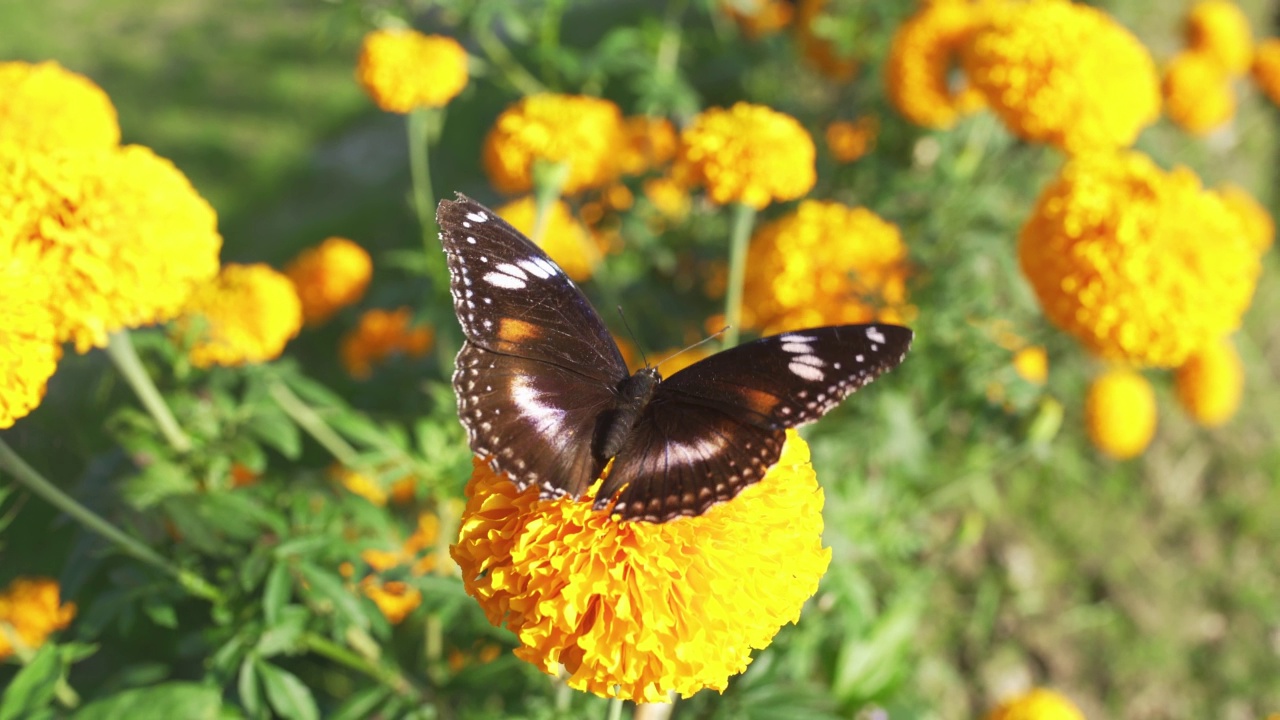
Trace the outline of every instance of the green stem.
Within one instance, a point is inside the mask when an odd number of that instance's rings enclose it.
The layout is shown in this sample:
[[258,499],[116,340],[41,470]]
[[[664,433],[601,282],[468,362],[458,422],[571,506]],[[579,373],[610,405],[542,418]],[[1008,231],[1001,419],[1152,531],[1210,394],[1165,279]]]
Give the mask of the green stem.
[[191,441],[181,428],[141,363],[127,330],[121,330],[110,334],[106,351],[121,374],[134,391],[148,412],[156,421],[162,433],[175,451],[182,453],[188,452],[192,446]]
[[437,228],[434,215],[435,201],[430,174],[428,137],[434,108],[420,108],[413,109],[408,115],[406,125],[414,206],[428,258],[440,260],[431,264],[432,281],[436,282],[442,277],[447,278],[447,270],[444,265],[443,253],[436,236]]
[[491,12],[481,12],[474,15],[473,30],[473,37],[490,62],[502,72],[506,79],[517,91],[526,96],[546,92],[546,88],[518,62],[505,45],[494,33]]
[[655,60],[655,76],[661,85],[675,77],[682,41],[683,26],[681,22],[687,6],[687,0],[675,0],[668,4],[661,38],[658,47]]
[[4,441],[0,439],[0,467],[8,471],[22,485],[80,523],[90,531],[117,545],[123,552],[176,578],[188,592],[217,604],[222,603],[224,599],[222,593],[199,576],[178,567],[146,545],[125,533],[65,493],[42,476],[13,451]]
[[303,646],[317,654],[377,681],[397,694],[421,702],[426,694],[402,673],[395,669],[369,660],[349,649],[329,639],[311,632],[302,634],[300,639]]
[[607,716],[607,720],[621,720],[623,704],[624,704],[623,700],[617,697],[610,698]]
[[755,209],[743,203],[737,203],[734,209],[730,243],[730,260],[726,294],[725,321],[728,326],[722,346],[728,348],[736,346],[739,341],[743,293],[748,247],[756,213]]
[[273,379],[268,382],[268,392],[280,407],[301,427],[343,465],[348,468],[357,469],[361,464],[358,451],[349,444],[322,419],[318,413],[295,394],[281,380]]
[[533,194],[535,205],[535,223],[529,238],[536,244],[540,244],[550,215],[550,208],[559,200],[570,173],[571,167],[568,161],[553,163],[535,159],[532,170]]
[[558,85],[558,74],[554,59],[557,55],[557,51],[559,47],[560,27],[566,4],[565,0],[548,0],[543,8],[539,36],[539,54],[541,58],[541,74],[553,88]]

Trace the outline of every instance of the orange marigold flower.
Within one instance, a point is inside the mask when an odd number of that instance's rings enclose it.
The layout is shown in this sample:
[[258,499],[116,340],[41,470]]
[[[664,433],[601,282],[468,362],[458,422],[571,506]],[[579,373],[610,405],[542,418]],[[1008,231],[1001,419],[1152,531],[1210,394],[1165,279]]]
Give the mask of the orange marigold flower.
[[1199,0],[1187,15],[1185,25],[1186,42],[1192,51],[1204,53],[1216,59],[1225,70],[1233,75],[1241,75],[1248,71],[1253,51],[1252,33],[1247,18],[1239,7],[1230,0]]
[[1270,38],[1258,44],[1250,71],[1253,79],[1274,104],[1280,105],[1280,38]]
[[437,559],[434,552],[439,535],[440,521],[435,514],[428,512],[421,512],[414,531],[401,545],[391,550],[372,548],[361,551],[361,558],[377,572],[384,572],[393,568],[409,565],[411,574],[421,576],[437,569]]
[[834,159],[842,163],[852,163],[865,155],[874,147],[879,127],[878,119],[873,116],[865,116],[853,121],[834,121],[828,125],[825,135],[827,145]]
[[1047,380],[1048,366],[1048,358],[1046,350],[1043,346],[1027,346],[1015,352],[1013,360],[1013,366],[1018,375],[1032,384],[1041,385]]
[[814,143],[808,133],[794,118],[766,107],[740,102],[729,109],[713,108],[701,112],[683,132],[674,170],[674,178],[683,184],[705,186],[712,199],[719,204],[738,202],[760,210],[771,202],[796,199],[808,192],[816,181]]
[[46,152],[58,150],[80,150],[103,151],[115,148],[120,143],[120,132],[116,110],[105,92],[86,77],[69,71],[52,61],[35,64],[16,61],[0,63],[0,137],[33,152]]
[[189,320],[197,318],[198,335],[190,351],[191,363],[197,367],[206,368],[216,365],[231,366],[265,362],[279,357],[288,341],[297,335],[302,325],[301,304],[292,284],[287,277],[264,264],[241,265],[228,263],[213,280],[196,289],[187,304],[186,315]]
[[341,359],[344,367],[351,376],[357,379],[366,379],[371,376],[373,364],[381,362],[394,354],[399,353],[415,358],[424,356],[434,344],[434,333],[431,328],[423,326],[411,327],[412,315],[408,306],[392,311],[377,309],[369,310],[362,315],[356,328],[342,338],[340,351]]
[[619,166],[622,173],[628,175],[638,175],[669,163],[675,155],[679,141],[675,127],[669,119],[643,116],[625,118],[623,129],[627,139],[619,158]]
[[1235,414],[1242,399],[1244,387],[1244,366],[1234,344],[1226,338],[1195,353],[1175,371],[1175,386],[1177,398],[1184,409],[1195,421],[1204,426],[1211,427],[1223,424]]
[[55,371],[62,352],[56,337],[51,307],[49,278],[35,268],[35,247],[27,246],[18,254],[0,244],[0,298],[4,298],[0,311],[0,429],[10,427],[18,419],[30,413],[43,400],[47,381]]
[[961,53],[969,81],[984,95],[988,104],[1013,132],[1028,140],[1049,143],[1071,154],[1094,150],[1119,148],[1131,145],[1141,130],[1158,118],[1160,108],[1159,77],[1149,52],[1130,32],[1099,9],[1062,0],[1030,0],[1024,3],[993,4]]
[[1269,212],[1244,189],[1234,185],[1227,185],[1215,191],[1229,209],[1240,220],[1244,229],[1244,233],[1250,244],[1259,254],[1265,253],[1273,243],[1275,232],[1275,223]]
[[375,603],[387,620],[393,624],[399,624],[422,603],[422,592],[402,581],[380,581],[371,576],[361,583],[362,592]]
[[757,229],[749,248],[744,291],[743,323],[768,334],[821,325],[868,322],[873,320],[900,321],[913,312],[906,302],[907,250],[897,227],[868,210],[825,201],[803,201],[795,211]]
[[1034,689],[1022,695],[1004,701],[987,715],[985,720],[1085,720],[1084,714],[1065,696],[1047,689]]
[[653,206],[661,215],[669,220],[678,222],[684,219],[689,213],[692,203],[688,190],[685,186],[669,177],[660,177],[647,180],[643,183],[643,191],[645,196]]
[[457,41],[448,37],[423,34],[411,29],[383,29],[368,33],[364,39],[357,65],[356,78],[380,109],[388,112],[407,113],[418,107],[442,107],[460,93],[468,83],[467,53]]
[[1182,363],[1188,355],[1236,329],[1251,299],[1260,271],[1259,256],[1247,240],[1240,220],[1216,194],[1202,189],[1199,179],[1185,167],[1166,173],[1140,152],[1080,156],[1068,162],[1044,191],[1019,237],[1020,263],[1048,318],[1100,357],[1146,366],[1173,367]]
[[33,651],[42,646],[50,634],[67,627],[76,614],[76,605],[72,603],[61,604],[59,596],[59,585],[55,580],[47,578],[29,578],[21,577],[12,581],[6,590],[0,594],[0,661],[14,654],[16,649]]
[[914,124],[935,128],[949,128],[961,117],[976,111],[983,106],[982,96],[966,84],[956,86],[951,76],[958,54],[983,18],[981,5],[961,0],[938,0],[924,3],[914,15],[898,27],[893,37],[885,67],[888,98],[897,111]]
[[197,194],[181,171],[140,145],[99,152],[28,153],[10,143],[0,142],[0,248],[36,247],[43,273],[48,272],[52,285],[54,322],[59,340],[73,340],[79,352],[106,344],[109,331],[166,321],[177,315],[195,286],[216,275],[221,242],[213,209]]
[[[567,204],[560,199],[549,206],[541,235],[537,240],[540,247],[575,281],[582,282],[591,278],[598,263],[603,249],[600,242],[585,225],[577,220]],[[536,203],[532,195],[506,204],[496,209],[497,214],[526,236],[533,237],[536,217]]]
[[688,696],[708,687],[723,691],[730,676],[746,669],[752,648],[765,648],[784,623],[795,622],[830,561],[830,551],[821,545],[823,493],[809,464],[807,444],[791,430],[780,459],[761,481],[700,516],[659,523],[614,521],[607,511],[592,511],[592,502],[569,499],[540,502],[537,487],[521,492],[478,460],[469,486],[458,543],[451,548],[468,593],[477,599],[491,622],[512,629],[521,644],[515,655],[554,675],[562,665],[572,688],[643,702],[666,702],[668,690]]
[[533,167],[535,162],[568,163],[568,176],[562,189],[565,194],[573,194],[585,189],[603,186],[614,180],[619,174],[619,148],[626,146],[621,112],[614,103],[600,98],[544,93],[523,98],[500,114],[485,140],[483,154],[484,167],[493,185],[502,192],[513,194],[533,190]]
[[719,6],[742,30],[747,37],[754,40],[776,33],[791,23],[794,13],[793,3],[786,0],[720,0]]
[[1142,453],[1149,444],[1155,433],[1157,418],[1156,395],[1147,379],[1131,369],[1112,369],[1093,381],[1087,393],[1085,405],[1086,431],[1093,444],[1106,455],[1119,460],[1132,458]]
[[246,464],[236,462],[232,464],[229,473],[232,488],[237,488],[248,487],[256,484],[261,477],[262,473]]
[[827,0],[799,0],[795,32],[796,40],[802,58],[822,75],[837,82],[845,82],[853,79],[857,72],[858,66],[856,59],[844,56],[831,39],[831,35],[821,31],[826,27],[824,10]]
[[329,237],[318,246],[302,251],[285,269],[285,273],[294,284],[301,303],[305,322],[309,325],[323,324],[340,308],[359,302],[371,280],[372,264],[370,256],[361,246],[346,238]]
[[[405,475],[391,484],[389,489],[377,478],[366,473],[351,469],[336,463],[328,469],[330,476],[343,485],[349,492],[362,497],[377,506],[385,506],[389,499],[398,504],[404,504],[413,500],[416,493],[416,478],[412,475]],[[376,475],[382,475],[380,470]]]
[[1186,131],[1197,134],[1204,134],[1225,124],[1235,113],[1236,102],[1227,71],[1217,58],[1202,51],[1179,52],[1167,65],[1161,88],[1165,103],[1165,110],[1170,119]]

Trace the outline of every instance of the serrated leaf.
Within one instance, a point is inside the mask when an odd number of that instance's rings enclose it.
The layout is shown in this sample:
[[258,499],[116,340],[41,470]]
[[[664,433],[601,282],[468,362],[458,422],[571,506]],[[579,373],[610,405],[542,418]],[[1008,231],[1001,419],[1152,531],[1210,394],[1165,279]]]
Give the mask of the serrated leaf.
[[217,720],[222,706],[219,690],[212,687],[190,682],[172,682],[156,686],[123,691],[113,696],[85,705],[71,716],[71,720],[135,720],[139,718],[181,718],[185,720]]
[[293,674],[277,666],[264,662],[259,662],[256,667],[265,689],[268,702],[278,715],[288,720],[319,720],[319,710],[310,690]]
[[46,643],[16,675],[0,699],[0,720],[20,720],[31,717],[40,712],[47,711],[53,699],[55,687],[62,674],[63,666],[56,644]]

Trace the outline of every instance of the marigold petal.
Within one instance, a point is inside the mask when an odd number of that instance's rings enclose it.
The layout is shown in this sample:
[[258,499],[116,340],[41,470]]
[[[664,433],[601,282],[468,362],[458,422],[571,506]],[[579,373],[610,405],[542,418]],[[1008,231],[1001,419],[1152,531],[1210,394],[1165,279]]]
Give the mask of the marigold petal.
[[1194,354],[1175,371],[1175,385],[1176,395],[1182,407],[1195,421],[1204,426],[1211,427],[1223,424],[1233,416],[1239,407],[1244,392],[1244,366],[1234,344],[1227,338]]
[[1166,68],[1161,88],[1165,103],[1165,110],[1170,119],[1186,131],[1197,134],[1203,134],[1215,129],[1228,122],[1235,113],[1236,103],[1228,72],[1218,59],[1201,51],[1181,52],[1171,60]]
[[204,369],[214,365],[231,366],[265,362],[279,357],[288,341],[297,335],[302,325],[301,304],[293,285],[287,277],[264,264],[241,265],[227,264],[215,279],[196,289],[187,305],[185,326],[189,326],[194,318],[201,318],[199,335],[190,349],[190,358],[193,365]]
[[0,63],[0,137],[33,152],[76,150],[103,151],[115,148],[121,141],[116,110],[105,92],[86,77],[69,71],[52,61],[35,64],[16,61]]
[[1252,57],[1253,47],[1252,35],[1248,20],[1239,6],[1229,0],[1201,0],[1192,7],[1186,18],[1185,27],[1186,42],[1192,51],[1201,52],[1213,57],[1224,70],[1235,76],[1247,72]]

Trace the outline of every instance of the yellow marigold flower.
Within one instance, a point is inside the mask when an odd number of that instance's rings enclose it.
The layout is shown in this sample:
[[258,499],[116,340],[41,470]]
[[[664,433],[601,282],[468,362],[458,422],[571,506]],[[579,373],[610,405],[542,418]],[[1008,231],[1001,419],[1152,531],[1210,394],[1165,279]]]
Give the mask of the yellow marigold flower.
[[888,98],[897,111],[914,124],[935,128],[949,128],[962,116],[974,112],[984,106],[981,95],[966,85],[953,87],[952,72],[960,51],[982,19],[980,5],[963,1],[941,0],[922,4],[918,11],[898,28],[893,37],[885,67]]
[[294,284],[301,303],[305,322],[309,325],[323,324],[340,308],[359,302],[371,280],[372,264],[370,256],[361,246],[346,238],[329,237],[318,246],[302,251],[285,269],[285,273]]
[[1013,360],[1013,366],[1018,375],[1028,382],[1038,385],[1044,384],[1047,379],[1048,367],[1048,357],[1044,346],[1029,346],[1015,352]]
[[[538,244],[574,281],[582,282],[591,278],[598,263],[603,249],[599,241],[585,225],[577,220],[567,204],[563,200],[558,200],[549,207],[543,231]],[[506,204],[496,209],[497,214],[517,229],[528,236],[532,236],[536,215],[536,202],[529,196]]]
[[200,287],[193,293],[187,306],[186,315],[192,319],[198,318],[199,335],[190,350],[190,360],[195,367],[206,368],[214,365],[231,366],[265,362],[279,357],[288,341],[297,335],[302,325],[301,304],[292,284],[287,277],[264,264],[241,265],[228,263],[214,279]]
[[1256,50],[1251,68],[1251,74],[1254,80],[1273,103],[1280,106],[1280,38],[1270,38],[1260,43]]
[[776,33],[791,23],[794,12],[793,3],[786,0],[720,0],[719,6],[742,30],[747,37],[754,40]]
[[796,199],[808,192],[815,183],[815,147],[808,133],[794,118],[766,107],[741,102],[728,109],[712,108],[702,112],[683,132],[674,170],[674,179],[685,184],[705,186],[712,199],[719,204],[739,202],[760,210],[771,202]]
[[423,34],[411,29],[383,29],[368,33],[364,38],[356,70],[357,80],[380,108],[387,112],[408,113],[417,107],[443,107],[464,89],[468,81],[467,53],[457,41],[448,37]]
[[33,152],[45,152],[59,150],[80,150],[103,151],[115,148],[120,143],[120,132],[116,110],[105,92],[86,77],[69,71],[54,62],[33,63],[17,62],[0,62],[0,137]]
[[1166,67],[1161,89],[1165,103],[1165,110],[1170,119],[1186,131],[1197,134],[1204,134],[1223,125],[1234,115],[1236,102],[1228,73],[1218,59],[1202,51],[1188,51],[1177,54]]
[[803,201],[795,211],[757,229],[749,248],[744,291],[743,323],[767,334],[820,325],[869,322],[873,320],[900,321],[911,312],[906,300],[907,250],[898,228],[868,210],[825,201]]
[[511,481],[477,460],[469,486],[458,543],[451,548],[469,594],[477,599],[493,624],[511,628],[521,644],[515,655],[554,675],[562,665],[572,688],[643,702],[663,702],[671,690],[687,696],[708,687],[723,691],[729,677],[746,669],[752,648],[764,648],[784,623],[797,621],[803,602],[813,594],[831,556],[821,545],[823,493],[809,464],[807,444],[790,430],[781,458],[760,482],[700,516],[658,524],[614,521],[606,511],[592,511],[592,501],[540,501],[536,487],[519,493]]
[[422,595],[419,590],[402,581],[380,581],[371,576],[361,583],[362,592],[377,605],[381,613],[393,624],[399,624],[422,603]]
[[802,57],[812,67],[827,78],[839,82],[845,82],[853,79],[857,72],[858,66],[856,59],[842,56],[833,42],[816,31],[822,22],[827,0],[799,0],[795,31],[796,41]]
[[987,715],[986,720],[1085,720],[1084,714],[1065,696],[1047,689],[1035,689],[1022,695],[1004,701]]
[[439,534],[440,520],[435,514],[422,511],[419,515],[417,525],[414,531],[400,546],[390,550],[375,548],[364,549],[361,553],[361,558],[377,572],[383,572],[399,566],[410,565],[410,572],[417,577],[436,570],[437,562],[434,552]]
[[626,139],[619,158],[619,166],[622,173],[628,175],[638,175],[669,163],[675,155],[679,140],[675,127],[669,119],[643,116],[634,116],[625,119],[623,128]]
[[340,352],[343,366],[351,376],[357,379],[366,379],[371,376],[373,364],[383,361],[394,354],[401,353],[411,357],[423,357],[433,345],[434,333],[431,328],[423,326],[411,327],[412,315],[409,307],[402,307],[394,311],[372,309],[362,315],[357,327],[342,338]]
[[195,286],[216,275],[221,242],[213,209],[197,194],[181,171],[140,145],[98,152],[27,153],[9,143],[0,142],[0,248],[36,247],[41,265],[52,280],[54,322],[59,340],[73,340],[79,352],[105,345],[109,331],[166,321],[178,314]]
[[533,187],[532,169],[536,160],[551,163],[568,163],[570,169],[562,190],[565,194],[573,194],[588,188],[604,186],[619,175],[619,148],[626,145],[621,112],[614,103],[600,98],[545,93],[526,97],[502,112],[484,141],[483,161],[486,172],[494,186],[502,192],[511,194],[529,192]]
[[60,604],[58,583],[54,579],[21,577],[12,581],[6,590],[0,594],[0,660],[12,656],[17,648],[33,651],[40,647],[53,632],[66,628],[76,615],[75,603]]
[[1131,146],[1142,128],[1158,119],[1160,108],[1159,79],[1153,59],[1136,37],[1099,9],[1062,0],[1031,0],[1024,3],[995,3],[962,51],[963,64],[970,82],[984,94],[988,104],[1013,132],[1028,140],[1049,143],[1069,153]]
[[1205,53],[1215,58],[1226,71],[1233,75],[1241,75],[1248,71],[1253,51],[1252,33],[1247,18],[1239,7],[1230,0],[1199,0],[1186,17],[1185,31],[1187,44],[1192,51]]
[[1227,185],[1216,191],[1218,195],[1228,208],[1241,222],[1250,245],[1260,254],[1265,253],[1274,241],[1275,225],[1270,213],[1244,189],[1234,185]]
[[30,413],[43,400],[47,381],[55,371],[62,351],[56,337],[51,307],[49,279],[35,268],[33,247],[27,246],[19,256],[0,246],[0,298],[4,299],[0,307],[0,429],[10,427],[18,419]]
[[1043,193],[1020,235],[1019,252],[1022,268],[1049,319],[1101,357],[1140,365],[1176,367],[1190,354],[1236,329],[1250,302],[1260,271],[1259,257],[1246,238],[1241,222],[1215,193],[1203,190],[1197,177],[1184,167],[1165,173],[1140,152],[1080,156],[1068,162]]
[[1153,438],[1157,420],[1156,394],[1144,376],[1128,369],[1113,369],[1094,380],[1087,393],[1085,407],[1087,434],[1095,446],[1106,455],[1119,460],[1132,458],[1142,453]]
[[1228,339],[1223,339],[1192,355],[1175,373],[1175,386],[1177,398],[1186,412],[1201,425],[1211,427],[1223,424],[1233,416],[1240,405],[1244,388],[1244,366],[1233,343]]
[[874,147],[880,123],[874,116],[865,116],[853,121],[834,121],[828,125],[825,135],[828,148],[835,160],[841,163],[852,163],[865,155]]
[[334,465],[329,468],[329,474],[338,482],[351,493],[364,498],[374,505],[385,506],[387,501],[388,493],[376,480],[363,473],[341,465]]
[[668,177],[660,177],[647,180],[643,183],[643,193],[653,206],[663,217],[676,222],[682,221],[689,213],[692,203],[688,190],[684,185]]

